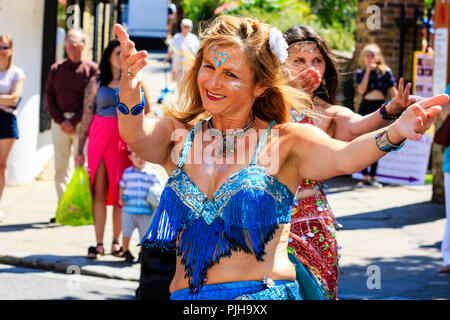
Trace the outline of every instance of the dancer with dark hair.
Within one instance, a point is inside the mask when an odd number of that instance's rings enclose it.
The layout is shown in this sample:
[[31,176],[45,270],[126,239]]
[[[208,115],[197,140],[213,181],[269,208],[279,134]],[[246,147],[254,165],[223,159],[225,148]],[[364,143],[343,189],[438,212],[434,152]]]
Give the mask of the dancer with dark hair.
[[[285,73],[291,86],[304,90],[312,97],[314,118],[302,115],[294,114],[295,121],[313,124],[325,132],[332,138],[344,141],[350,141],[361,135],[386,126],[392,123],[392,118],[388,119],[378,110],[364,117],[357,114],[345,107],[338,105],[336,96],[340,83],[339,73],[336,61],[326,41],[316,30],[308,26],[298,26],[290,29],[284,34],[289,47],[289,54],[285,66]],[[338,247],[335,235],[337,224],[326,197],[323,182],[312,180],[305,180],[300,185],[293,208],[291,223],[291,231],[289,248],[292,260],[296,258],[316,276],[321,283],[327,298],[332,299],[337,299],[338,267]],[[398,95],[385,107],[385,113],[392,114],[399,114],[416,100],[409,98],[410,83],[403,91],[403,79],[400,79]]]

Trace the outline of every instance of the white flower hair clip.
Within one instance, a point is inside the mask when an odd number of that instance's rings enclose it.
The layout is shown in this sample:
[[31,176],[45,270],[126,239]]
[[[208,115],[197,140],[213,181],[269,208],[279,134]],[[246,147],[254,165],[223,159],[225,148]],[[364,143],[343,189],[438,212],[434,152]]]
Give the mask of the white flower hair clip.
[[288,46],[284,37],[280,30],[275,27],[270,28],[269,39],[269,45],[272,52],[278,59],[281,63],[284,63],[288,56]]

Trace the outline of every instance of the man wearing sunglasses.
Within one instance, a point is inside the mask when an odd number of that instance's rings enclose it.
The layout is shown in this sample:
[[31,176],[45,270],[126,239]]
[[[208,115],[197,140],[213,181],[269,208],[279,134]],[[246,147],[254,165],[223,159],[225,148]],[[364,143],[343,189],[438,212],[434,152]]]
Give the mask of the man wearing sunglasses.
[[[55,185],[59,201],[66,188],[74,169],[72,153],[77,146],[77,132],[82,115],[83,110],[84,90],[90,78],[99,74],[98,65],[94,62],[82,59],[82,54],[85,47],[85,38],[81,29],[72,29],[67,32],[65,40],[65,50],[68,58],[57,62],[52,65],[47,79],[45,100],[47,109],[52,119],[52,135],[54,147],[55,159]],[[52,218],[49,222],[54,222],[56,218]]]

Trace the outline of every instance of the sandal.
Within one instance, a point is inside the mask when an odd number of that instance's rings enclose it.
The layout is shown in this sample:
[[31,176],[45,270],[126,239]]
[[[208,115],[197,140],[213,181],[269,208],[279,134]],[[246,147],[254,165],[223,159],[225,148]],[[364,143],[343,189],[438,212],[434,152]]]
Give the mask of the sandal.
[[[96,247],[92,246],[88,248],[88,253],[87,258],[90,259],[97,259],[99,255],[100,256],[104,255],[103,243],[97,243]],[[101,251],[100,249],[101,247]]]
[[122,257],[124,257],[126,262],[131,263],[135,262],[134,261],[134,257],[128,249],[127,251],[123,253]]
[[118,257],[122,257],[123,255],[123,247],[119,247],[121,248],[118,250],[114,250],[114,246],[115,244],[119,245],[119,241],[117,239],[113,239],[112,244],[112,246],[111,251],[113,256]]

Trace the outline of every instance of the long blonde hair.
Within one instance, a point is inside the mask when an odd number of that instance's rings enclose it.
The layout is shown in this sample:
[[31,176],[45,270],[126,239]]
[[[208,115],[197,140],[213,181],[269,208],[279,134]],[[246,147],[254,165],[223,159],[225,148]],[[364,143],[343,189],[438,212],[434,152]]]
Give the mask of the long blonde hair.
[[313,105],[309,96],[303,92],[288,86],[282,72],[283,66],[278,59],[271,51],[269,45],[269,36],[270,26],[255,19],[225,15],[222,15],[214,19],[206,29],[200,33],[201,43],[192,66],[186,72],[180,81],[179,88],[178,106],[164,105],[164,113],[184,123],[189,123],[202,119],[207,119],[211,114],[204,110],[197,82],[197,78],[205,53],[214,46],[237,46],[241,49],[248,62],[253,73],[253,80],[255,84],[259,84],[267,88],[263,94],[256,98],[253,107],[254,115],[262,120],[269,121],[275,120],[278,124],[291,121],[289,109],[296,109],[299,113],[308,114]]
[[13,46],[13,42],[12,37],[8,34],[2,34],[4,35],[0,35],[0,40],[2,40],[7,43],[11,50],[11,55],[10,55],[8,60],[8,64],[7,68],[10,69],[12,65],[13,56],[13,52],[12,50]]
[[383,75],[387,72],[385,71],[389,71],[391,70],[386,64],[380,48],[376,43],[370,43],[372,44],[367,44],[360,53],[359,62],[361,66],[365,66],[364,56],[366,52],[370,50],[374,51],[377,55],[378,59],[379,60],[377,69],[381,71]]

